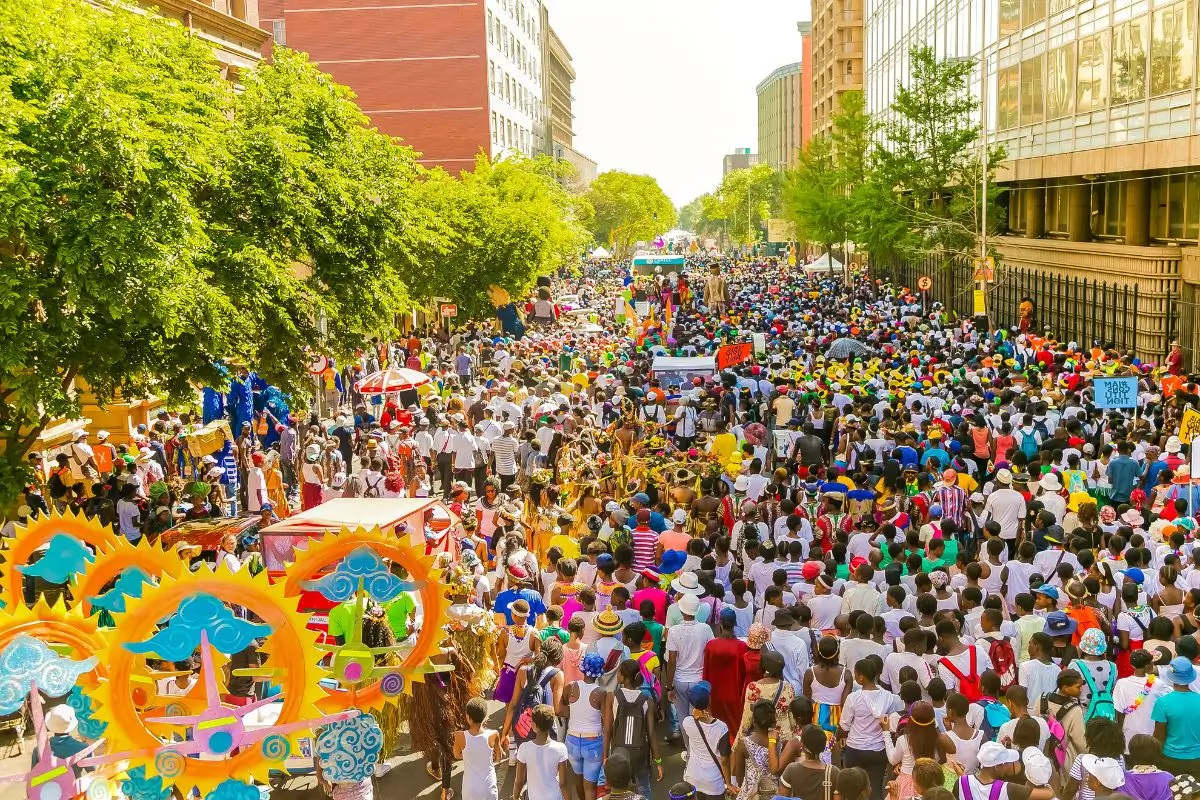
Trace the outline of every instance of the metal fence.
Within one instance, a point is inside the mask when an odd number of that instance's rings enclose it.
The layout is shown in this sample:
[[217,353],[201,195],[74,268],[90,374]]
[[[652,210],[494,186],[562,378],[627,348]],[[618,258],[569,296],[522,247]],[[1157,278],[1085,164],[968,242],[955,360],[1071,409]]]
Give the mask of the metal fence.
[[[1001,264],[996,267],[994,281],[988,285],[988,311],[995,328],[1006,328],[1018,325],[1020,303],[1025,296],[1032,300],[1036,309],[1034,323],[1039,332],[1049,325],[1050,332],[1061,341],[1073,341],[1087,347],[1096,341],[1124,349],[1136,349],[1139,323],[1139,287],[1135,284],[1112,283],[1073,276],[1065,276]],[[972,316],[974,284],[971,261],[963,257],[948,262],[930,258],[921,262],[897,262],[881,270],[894,282],[914,290],[920,277],[928,276],[933,284],[927,296],[963,317]],[[1200,348],[1200,330],[1197,344]]]

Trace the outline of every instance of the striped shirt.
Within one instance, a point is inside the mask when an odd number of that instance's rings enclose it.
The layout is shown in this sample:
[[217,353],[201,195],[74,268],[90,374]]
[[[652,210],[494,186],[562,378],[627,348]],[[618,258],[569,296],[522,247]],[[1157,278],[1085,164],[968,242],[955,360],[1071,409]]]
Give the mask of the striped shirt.
[[637,572],[654,567],[658,533],[648,528],[635,528],[632,532],[632,541],[634,552],[633,570]]
[[944,486],[936,491],[935,498],[936,502],[942,507],[942,519],[954,522],[956,526],[961,526],[966,505],[967,495],[963,489],[956,485],[954,486]]
[[497,474],[511,476],[517,473],[516,457],[519,443],[512,435],[504,435],[492,441],[491,450],[495,457],[495,467]]

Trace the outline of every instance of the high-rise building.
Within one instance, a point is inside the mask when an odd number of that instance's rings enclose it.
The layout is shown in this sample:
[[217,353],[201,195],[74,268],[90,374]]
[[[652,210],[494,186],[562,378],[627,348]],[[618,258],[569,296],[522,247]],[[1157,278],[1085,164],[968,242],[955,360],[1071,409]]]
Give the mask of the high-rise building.
[[598,171],[596,162],[576,150],[574,144],[573,84],[576,76],[572,58],[565,45],[550,24],[548,10],[543,6],[542,28],[543,36],[543,104],[546,116],[547,138],[547,151],[553,158],[571,163],[575,170],[575,178],[570,188],[579,189],[587,188],[595,179]]
[[[1200,105],[1196,99],[1198,2],[1190,0],[1133,3],[1123,0],[1077,3],[1061,0],[866,0],[866,95],[869,112],[886,121],[898,82],[909,80],[909,50],[914,44],[925,43],[942,59],[967,58],[976,63],[968,92],[980,98],[982,65],[987,67],[982,93],[989,146],[1002,146],[1008,155],[997,176],[1005,191],[999,200],[1006,209],[1005,231],[994,240],[1002,264],[1035,278],[1024,285],[1041,310],[1041,319],[1058,330],[1083,330],[1080,340],[1124,341],[1146,359],[1160,360],[1172,336],[1180,336],[1186,353],[1200,364],[1200,252]],[[1074,300],[1056,303],[1040,287],[1075,285]],[[1126,305],[1118,310],[1102,299],[1109,287],[1121,287]],[[1088,318],[1080,328],[1077,309],[1082,305]]]
[[495,156],[516,152],[530,155],[547,151],[544,108],[542,0],[488,0],[478,3],[431,3],[420,0],[393,0],[385,4],[356,0],[259,0],[261,26],[272,33],[276,42],[307,53],[319,67],[356,92],[359,104],[382,132],[400,137],[422,153],[421,162],[427,166],[440,165],[455,173],[471,167],[480,151]]
[[750,148],[736,148],[732,154],[726,154],[723,158],[723,167],[722,176],[726,175],[735,170],[748,168],[759,163],[759,158],[758,154],[752,152]]
[[270,41],[270,36],[259,27],[259,0],[147,0],[138,3],[146,8],[153,8],[160,16],[177,21],[187,27],[190,33],[211,45],[214,56],[225,78],[235,83],[240,82],[240,74],[253,68],[262,59],[262,51]]
[[813,60],[812,25],[811,21],[802,21],[797,23],[798,30],[801,35],[801,63],[802,67],[801,82],[801,148],[805,147],[812,136],[813,128]]
[[[812,33],[813,134],[829,133],[832,127],[832,117],[838,107],[838,98],[846,91],[863,89],[863,80],[864,0],[813,0],[812,7],[813,18]],[[914,10],[920,6],[933,6],[933,0],[915,0],[909,4]]]
[[795,165],[802,145],[803,90],[802,64],[798,62],[779,67],[756,86],[758,114],[758,162],[768,164],[777,169],[784,169]]

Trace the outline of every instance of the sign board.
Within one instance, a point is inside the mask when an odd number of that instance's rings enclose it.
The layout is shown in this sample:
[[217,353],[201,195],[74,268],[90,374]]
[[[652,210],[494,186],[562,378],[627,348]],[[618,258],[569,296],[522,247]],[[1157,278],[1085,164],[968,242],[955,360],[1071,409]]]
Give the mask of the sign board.
[[755,354],[766,354],[765,333],[755,333],[751,335]]
[[634,304],[635,313],[641,318],[647,318],[650,312],[650,303],[647,301],[639,301]]
[[717,352],[717,367],[722,370],[727,368],[747,361],[751,359],[753,350],[753,342],[742,342],[721,346]]
[[329,366],[329,361],[327,357],[317,354],[311,354],[308,369],[309,373],[313,375],[320,375],[324,373]]
[[974,262],[974,280],[978,282],[983,281],[989,282],[994,281],[995,262],[994,258],[990,256],[984,259],[976,258]]
[[1191,441],[1200,435],[1200,412],[1194,409],[1189,407],[1184,412],[1180,425],[1179,434],[1179,438],[1184,441]]
[[773,243],[790,242],[798,240],[795,224],[791,221],[783,219],[773,218],[766,220],[767,237],[767,241]]
[[932,280],[930,276],[921,276],[918,280],[917,285],[918,289],[923,292],[928,292],[932,287]]
[[453,318],[458,316],[458,310],[456,305],[447,303],[440,306],[440,315],[444,318]]
[[1131,409],[1136,407],[1138,394],[1138,379],[1134,377],[1106,377],[1093,380],[1096,407],[1102,409]]
[[976,316],[984,315],[986,312],[986,299],[984,290],[974,290],[973,295],[973,315]]

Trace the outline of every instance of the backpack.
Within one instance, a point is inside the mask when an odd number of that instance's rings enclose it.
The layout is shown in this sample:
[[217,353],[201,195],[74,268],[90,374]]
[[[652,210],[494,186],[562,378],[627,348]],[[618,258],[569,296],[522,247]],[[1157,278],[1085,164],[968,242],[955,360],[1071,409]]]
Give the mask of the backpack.
[[1016,658],[1014,650],[1010,642],[1003,638],[989,639],[988,655],[992,663],[992,668],[1000,678],[1002,691],[1006,691],[1018,681]]
[[1046,723],[1049,734],[1046,746],[1045,754],[1060,770],[1064,768],[1069,754],[1067,743],[1067,736],[1062,721],[1063,717],[1072,709],[1073,705],[1063,705],[1054,715],[1046,714],[1042,717]]
[[1117,676],[1115,666],[1110,670],[1106,684],[1102,689],[1096,684],[1090,670],[1081,660],[1076,659],[1071,663],[1081,674],[1091,693],[1084,716],[1085,723],[1096,717],[1102,717],[1116,721],[1116,712],[1112,694]]
[[948,656],[940,659],[939,664],[946,668],[957,680],[958,684],[957,691],[963,695],[972,703],[984,698],[979,681],[980,677],[977,667],[977,651],[973,645],[968,648],[969,656],[969,671],[965,676],[955,665]]
[[611,744],[612,748],[621,747],[636,751],[646,745],[646,723],[649,699],[644,692],[635,700],[628,700],[623,691],[617,690],[613,695],[616,705],[611,736]]
[[518,703],[514,711],[515,722],[513,727],[516,740],[520,743],[533,740],[536,734],[536,730],[532,720],[533,709],[538,705],[547,703],[549,696],[548,684],[558,673],[558,669],[553,667],[547,667],[536,680],[531,672],[527,673],[526,683],[522,690]]
[[1094,609],[1086,606],[1079,606],[1071,605],[1066,611],[1067,615],[1077,623],[1077,628],[1072,637],[1072,642],[1076,647],[1080,642],[1083,634],[1089,629],[1103,629],[1098,616]]
[[56,471],[50,475],[47,485],[50,497],[54,499],[60,499],[67,494],[68,488],[58,471]]
[[975,703],[983,710],[983,719],[980,729],[984,735],[984,741],[991,742],[996,741],[998,731],[1003,725],[1011,720],[1011,713],[1005,705],[994,698],[984,697]]
[[1020,445],[1020,449],[1023,454],[1030,459],[1035,458],[1038,454],[1038,445],[1035,434],[1035,430],[1032,428],[1027,431],[1024,428],[1019,430],[1021,438]]
[[380,490],[380,485],[384,483],[385,478],[381,477],[373,484],[369,483],[364,480],[365,487],[363,496],[367,498],[377,498],[381,497]]
[[656,673],[647,666],[650,659],[657,656],[654,650],[650,649],[638,655],[637,659],[644,682],[643,687],[643,691],[658,704],[662,696],[662,688],[661,683]]

